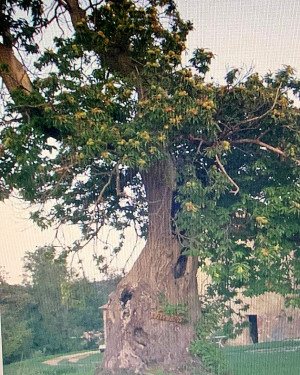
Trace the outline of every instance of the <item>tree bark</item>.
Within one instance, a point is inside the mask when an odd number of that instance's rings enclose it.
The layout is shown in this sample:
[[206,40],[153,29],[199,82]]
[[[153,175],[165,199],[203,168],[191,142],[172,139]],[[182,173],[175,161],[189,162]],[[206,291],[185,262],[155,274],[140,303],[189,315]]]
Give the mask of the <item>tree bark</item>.
[[15,90],[18,89],[24,90],[23,91],[28,94],[32,91],[32,85],[29,77],[26,71],[20,61],[14,55],[12,47],[8,47],[0,43],[0,75],[10,94]]
[[71,19],[72,24],[75,30],[76,30],[77,24],[80,22],[85,21],[86,17],[86,13],[79,5],[79,1],[77,0],[55,0],[59,3],[58,4],[62,6],[69,12]]
[[[150,368],[162,368],[169,371],[179,369],[189,358],[189,344],[194,335],[194,323],[199,313],[199,305],[196,276],[197,268],[197,259],[189,256],[186,269],[182,277],[175,279],[174,274],[174,268],[180,253],[180,247],[176,238],[172,235],[171,226],[171,208],[174,185],[174,169],[170,160],[165,160],[157,163],[143,176],[148,202],[149,226],[149,233],[146,245],[138,259],[131,270],[118,286],[117,290],[111,295],[106,316],[106,348],[103,363],[105,369],[115,373],[122,369],[141,373]],[[161,313],[161,302],[159,296],[163,296],[170,305],[185,303],[188,309],[186,320],[180,323],[180,319]]]

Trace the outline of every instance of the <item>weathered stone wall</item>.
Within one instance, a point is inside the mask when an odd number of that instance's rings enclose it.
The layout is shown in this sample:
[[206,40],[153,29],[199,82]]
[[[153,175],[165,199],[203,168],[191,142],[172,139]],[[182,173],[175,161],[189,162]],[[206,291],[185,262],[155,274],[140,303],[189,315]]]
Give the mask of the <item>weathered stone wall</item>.
[[[274,293],[266,293],[263,295],[252,298],[247,298],[241,295],[237,297],[242,299],[245,304],[249,304],[249,309],[244,314],[245,321],[249,321],[248,315],[257,315],[257,324],[258,342],[279,341],[294,338],[300,338],[300,309],[288,308],[284,307],[284,297]],[[229,340],[227,344],[234,345],[247,345],[252,344],[252,340],[250,336],[250,332],[249,328],[245,328],[242,334],[238,336],[235,340]],[[210,282],[209,276],[199,270],[197,275],[198,281],[199,295],[205,295],[207,286]]]
[[[267,294],[252,298],[243,298],[244,302],[250,305],[249,309],[245,313],[245,320],[248,321],[248,315],[257,315],[257,320],[258,342],[277,341],[285,340],[291,338],[300,338],[300,309],[285,308],[284,303],[284,297],[274,293],[265,293]],[[232,345],[247,345],[252,343],[250,336],[249,328],[245,328],[242,334],[234,340],[230,340],[228,343]]]

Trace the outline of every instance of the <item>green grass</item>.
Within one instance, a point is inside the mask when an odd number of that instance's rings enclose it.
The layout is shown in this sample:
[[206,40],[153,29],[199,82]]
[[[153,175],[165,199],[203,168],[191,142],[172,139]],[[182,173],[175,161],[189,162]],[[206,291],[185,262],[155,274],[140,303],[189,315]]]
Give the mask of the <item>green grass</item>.
[[44,356],[26,360],[8,365],[4,366],[4,375],[94,375],[96,367],[98,366],[101,361],[102,357],[102,353],[96,353],[90,355],[87,357],[80,360],[76,363],[70,363],[66,360],[61,361],[57,366],[52,366],[42,363],[46,360],[61,356],[62,355],[44,357]]
[[300,341],[283,341],[281,342],[277,342],[257,344],[249,346],[229,347],[225,347],[224,350],[228,363],[228,369],[232,375],[299,375],[300,371]]
[[[231,347],[227,346],[223,350],[228,363],[228,374],[233,375],[299,375],[300,371],[300,341],[284,341],[280,342],[265,343],[248,346]],[[43,356],[30,359],[4,366],[4,375],[94,375],[95,370],[101,361],[102,357],[102,353],[95,353],[74,363],[70,363],[66,360],[61,361],[57,366],[50,366],[43,363],[45,361],[59,356]]]

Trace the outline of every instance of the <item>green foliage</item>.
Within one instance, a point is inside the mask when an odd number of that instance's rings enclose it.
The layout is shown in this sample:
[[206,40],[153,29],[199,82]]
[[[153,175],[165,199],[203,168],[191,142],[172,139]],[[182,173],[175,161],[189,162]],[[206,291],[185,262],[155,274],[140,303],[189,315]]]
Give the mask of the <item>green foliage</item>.
[[186,316],[188,311],[185,303],[179,303],[174,305],[168,304],[166,304],[163,308],[163,313],[167,315],[179,315]]
[[46,353],[56,353],[73,349],[75,342],[69,339],[75,334],[70,325],[68,307],[63,301],[62,287],[68,278],[65,259],[60,260],[55,258],[55,249],[52,247],[38,248],[35,252],[26,254],[25,259],[25,268],[27,275],[31,280],[31,284],[29,284],[28,289],[32,297],[32,302],[28,310],[28,314],[31,320],[31,326],[33,333],[33,346],[34,350],[41,350]]
[[103,331],[103,325],[102,314],[98,307],[107,302],[111,292],[116,288],[119,278],[115,277],[104,281],[90,283],[84,279],[72,279],[66,268],[65,259],[54,259],[55,253],[52,247],[38,248],[34,253],[27,253],[25,258],[28,284],[24,286],[18,285],[9,285],[2,276],[0,286],[2,322],[3,350],[4,363],[15,362],[40,353],[63,353],[74,350],[97,349],[99,342],[95,339],[85,342],[81,337],[85,331]]
[[203,366],[214,374],[225,374],[226,369],[225,364],[225,358],[223,354],[219,348],[208,340],[199,340],[199,339],[192,342],[191,347],[191,352],[193,355],[197,355],[201,357],[201,361],[203,362]]
[[2,334],[3,344],[3,359],[4,363],[9,363],[20,360],[23,356],[27,357],[31,350],[32,340],[32,334],[31,329],[28,328],[28,322],[24,321],[18,321],[16,316],[12,316],[11,314],[4,310],[2,322],[3,326]]
[[[77,224],[81,226],[84,242],[97,237],[101,226],[108,224],[120,230],[135,223],[141,236],[147,233],[147,207],[143,182],[144,173],[159,160],[171,157],[178,175],[174,198],[180,207],[173,219],[178,238],[189,254],[199,257],[202,269],[210,275],[217,294],[233,297],[238,289],[251,296],[270,291],[292,296],[290,303],[295,305],[300,278],[299,245],[299,211],[300,207],[299,172],[300,155],[299,110],[294,104],[291,95],[299,96],[300,83],[290,65],[263,77],[251,72],[243,76],[235,69],[227,74],[226,85],[208,83],[204,80],[214,54],[201,48],[195,51],[189,65],[182,67],[181,58],[191,23],[182,20],[173,0],[149,1],[143,6],[130,0],[108,1],[79,10],[80,17],[74,25],[74,32],[67,37],[55,37],[54,46],[40,54],[36,66],[40,71],[33,82],[34,90],[28,95],[19,90],[12,94],[14,102],[7,105],[6,120],[1,127],[0,160],[1,197],[7,196],[8,192],[17,189],[22,197],[32,202],[44,203],[51,200],[53,204],[50,212],[33,212],[33,218],[42,228],[54,223]],[[18,37],[21,29],[27,42],[32,37],[23,21],[18,25],[8,21],[13,3],[8,2],[8,8],[4,7],[5,19]],[[34,10],[31,25],[41,26],[43,16],[37,2],[30,1],[21,7]],[[66,283],[63,290],[66,303],[70,308],[69,288]],[[71,250],[78,251],[83,244],[76,242]],[[57,287],[52,293],[60,295],[61,289]],[[128,188],[133,194],[127,197]]]
[[[190,348],[192,354],[200,357],[205,368],[212,371],[217,374],[225,374],[227,363],[223,351],[214,341],[214,336],[223,336],[225,343],[228,339],[232,339],[239,335],[247,325],[242,318],[241,312],[247,310],[248,306],[243,304],[241,300],[233,299],[228,296],[218,296],[214,288],[210,286],[207,291],[207,295],[201,298],[201,316],[196,325],[196,339],[191,343]],[[234,308],[231,307],[233,304]]]
[[218,323],[214,314],[206,314],[198,321],[196,329],[196,339],[191,342],[190,349],[191,354],[196,356],[200,356],[203,365],[206,369],[211,371],[215,374],[220,374],[220,375],[225,373],[225,358],[220,348],[215,344],[210,341],[210,336],[215,329]]
[[55,250],[52,246],[41,248],[32,253],[27,253],[25,259],[25,267],[29,283],[27,287],[27,292],[31,297],[30,303],[26,307],[24,315],[29,321],[29,326],[31,329],[33,342],[31,346],[31,351],[39,351],[50,354],[58,353],[87,348],[97,348],[97,342],[92,340],[86,343],[81,339],[84,331],[99,331],[103,328],[102,314],[98,307],[106,303],[110,292],[115,289],[118,279],[114,278],[106,281],[91,283],[84,279],[71,278],[71,274],[67,269],[65,257],[56,258]]
[[159,293],[159,309],[163,314],[170,315],[178,315],[187,318],[188,311],[187,304],[183,302],[175,304],[171,304],[168,302],[164,293]]
[[[34,39],[34,35],[37,29],[46,25],[47,21],[43,13],[43,3],[39,0],[23,0],[19,1],[9,0],[1,3],[0,22],[0,35],[2,38],[4,45],[9,46],[14,45],[17,41],[23,48],[24,46],[27,53],[34,53],[38,51],[38,46]],[[18,7],[18,12],[15,11]]]
[[94,282],[89,282],[85,280],[77,280],[72,282],[72,289],[83,301],[83,306],[79,307],[76,304],[70,311],[70,323],[76,327],[80,328],[81,332],[86,331],[103,331],[103,320],[102,313],[99,307],[107,303],[109,299],[109,294],[115,290],[120,279],[119,277],[112,277],[109,279],[104,281]]
[[30,296],[24,287],[13,285],[9,285],[1,276],[0,285],[1,323],[2,327],[3,353],[3,359],[4,363],[8,363],[22,359],[25,355],[25,357],[30,354],[32,343],[32,332],[29,326],[29,321],[27,318],[25,313],[27,305],[31,300]]

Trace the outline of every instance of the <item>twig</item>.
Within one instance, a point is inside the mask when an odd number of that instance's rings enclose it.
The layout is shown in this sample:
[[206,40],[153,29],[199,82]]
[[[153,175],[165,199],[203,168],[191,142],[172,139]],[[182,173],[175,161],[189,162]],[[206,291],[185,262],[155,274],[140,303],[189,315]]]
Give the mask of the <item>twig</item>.
[[233,130],[234,130],[241,125],[242,125],[255,121],[259,120],[266,116],[274,109],[277,102],[277,101],[282,84],[280,82],[280,84],[276,92],[275,98],[272,106],[271,107],[271,108],[261,115],[244,120],[239,122],[235,124],[234,125]]
[[236,189],[237,190],[231,190],[230,192],[234,194],[235,195],[240,191],[239,187],[230,176],[229,176],[221,162],[218,156],[218,155],[215,156],[216,160],[216,161],[219,166],[221,170],[228,179]]
[[103,186],[97,199],[95,203],[93,211],[91,217],[90,223],[91,225],[94,221],[95,216],[96,214],[96,210],[101,201],[102,201],[103,195],[108,186],[111,184],[112,178],[114,174],[114,173],[118,174],[118,168],[120,163],[118,162],[113,169],[110,174],[108,180],[104,186]]
[[95,211],[99,203],[102,201],[103,195],[107,187],[110,185],[114,171],[116,168],[115,166],[112,172],[111,172],[107,182],[103,187],[101,190],[99,195],[95,203],[94,211],[93,212],[93,216],[95,213]]
[[269,129],[266,130],[259,135],[257,139],[260,141],[262,137],[266,136],[264,135],[266,134],[271,130]]
[[199,143],[198,147],[197,148],[196,154],[199,154],[200,152],[201,147],[203,143],[203,141],[202,139]]

